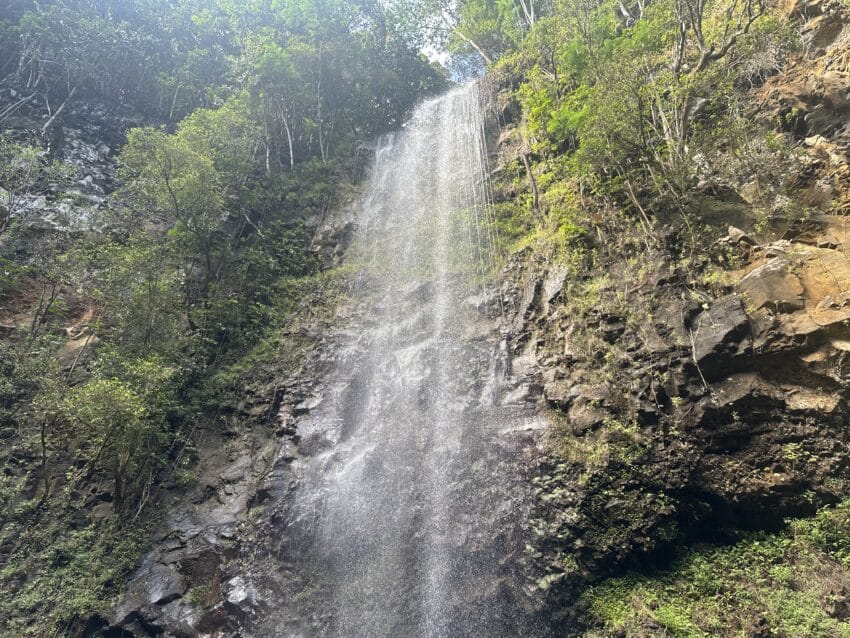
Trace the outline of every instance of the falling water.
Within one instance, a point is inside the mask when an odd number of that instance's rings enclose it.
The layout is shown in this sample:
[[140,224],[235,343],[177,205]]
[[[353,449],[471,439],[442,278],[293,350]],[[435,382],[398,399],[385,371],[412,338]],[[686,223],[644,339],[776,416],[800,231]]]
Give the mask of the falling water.
[[299,424],[299,435],[310,452],[302,466],[292,510],[292,551],[306,572],[304,599],[319,600],[324,613],[308,628],[284,635],[355,637],[494,637],[533,633],[518,614],[515,595],[521,584],[512,561],[522,550],[523,482],[509,473],[520,419],[502,397],[503,355],[498,331],[500,300],[492,281],[493,262],[484,113],[479,87],[473,83],[421,104],[403,131],[384,137],[377,146],[372,177],[360,211],[357,234],[349,259],[359,274],[355,294],[366,309],[364,325],[346,339],[324,388],[322,405]]

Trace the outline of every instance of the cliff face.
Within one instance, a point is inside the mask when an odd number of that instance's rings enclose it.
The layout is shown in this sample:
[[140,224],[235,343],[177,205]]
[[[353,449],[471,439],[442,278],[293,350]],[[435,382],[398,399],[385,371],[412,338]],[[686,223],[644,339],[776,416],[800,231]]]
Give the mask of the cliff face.
[[[785,176],[786,189],[806,205],[806,213],[796,219],[778,218],[759,224],[759,181],[733,184],[719,199],[705,200],[700,214],[711,218],[720,238],[710,245],[688,246],[688,229],[680,221],[657,227],[651,238],[626,219],[611,216],[587,242],[598,257],[593,265],[570,263],[551,249],[529,247],[513,256],[505,271],[512,317],[508,323],[514,372],[527,380],[529,392],[547,404],[554,414],[549,462],[537,480],[540,503],[535,557],[546,573],[538,585],[558,600],[570,599],[591,580],[654,560],[664,565],[684,543],[729,541],[745,530],[778,530],[789,517],[811,515],[820,507],[846,499],[850,466],[847,454],[850,317],[847,217],[848,180],[847,57],[850,15],[841,3],[799,3],[784,9],[789,19],[801,19],[806,52],[749,94],[753,117],[781,126],[800,151],[798,169]],[[700,286],[695,271],[712,271],[711,292]],[[588,618],[588,610],[580,606],[560,613]]]
[[[489,338],[503,339],[504,412],[521,423],[492,454],[524,483],[493,486],[512,510],[488,512],[511,551],[503,557],[506,578],[485,595],[523,600],[523,613],[559,635],[579,635],[597,622],[583,596],[591,586],[633,567],[667,563],[674,551],[698,542],[727,543],[752,530],[780,531],[787,518],[806,516],[847,499],[850,476],[848,405],[850,398],[850,289],[847,216],[850,211],[850,65],[850,13],[842,2],[799,0],[783,7],[783,17],[800,22],[806,50],[748,94],[753,116],[794,145],[797,161],[783,183],[805,210],[795,218],[764,218],[765,200],[759,180],[729,183],[723,193],[698,200],[715,228],[716,241],[695,245],[684,222],[659,223],[649,235],[627,216],[588,200],[585,212],[601,220],[586,241],[596,256],[591,264],[568,259],[551,241],[531,242],[510,255],[499,275],[504,306],[495,312],[492,299],[471,300],[470,311]],[[303,285],[279,335],[245,359],[233,375],[234,399],[214,407],[193,433],[185,458],[193,476],[182,482],[163,476],[149,496],[152,545],[127,579],[111,612],[78,619],[74,636],[232,636],[246,631],[275,632],[277,622],[291,622],[269,590],[307,619],[302,631],[320,636],[331,621],[328,601],[315,596],[299,570],[292,530],[305,523],[289,509],[305,464],[327,444],[315,432],[324,412],[323,397],[343,346],[370,324],[369,308],[353,295],[350,273],[340,267],[357,221],[350,209],[316,221],[314,248],[328,270]],[[68,125],[70,160],[81,168],[80,191],[95,209],[115,183],[109,146],[118,145],[117,136]],[[816,597],[828,617],[841,620],[847,615],[848,570],[828,555]],[[497,168],[518,157],[512,125],[507,123],[492,157]],[[92,493],[77,518],[110,516],[98,493]],[[750,636],[772,635],[767,619],[741,621]],[[651,620],[628,635],[665,635],[670,627]],[[19,477],[35,458],[11,459],[8,471]],[[498,199],[519,197],[495,172]],[[85,340],[74,330],[69,362]],[[526,537],[514,535],[515,517],[524,518]],[[516,495],[530,485],[536,499],[530,504]],[[458,493],[478,483],[457,481]]]

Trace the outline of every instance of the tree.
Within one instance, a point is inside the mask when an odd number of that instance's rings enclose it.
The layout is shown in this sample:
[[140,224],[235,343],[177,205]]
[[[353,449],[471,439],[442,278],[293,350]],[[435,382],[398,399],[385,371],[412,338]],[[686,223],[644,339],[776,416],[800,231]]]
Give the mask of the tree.
[[174,372],[154,359],[130,361],[124,372],[127,380],[96,376],[81,386],[70,389],[58,404],[59,414],[77,431],[88,451],[87,466],[91,472],[100,469],[111,475],[113,482],[114,509],[119,511],[138,502],[144,495],[162,461],[161,457],[168,440],[166,410],[170,404],[169,387]]
[[687,161],[687,144],[693,119],[698,111],[696,84],[693,80],[711,64],[724,58],[742,37],[748,34],[753,25],[764,13],[767,6],[765,0],[732,0],[723,6],[713,0],[675,0],[675,14],[679,25],[671,67],[675,83],[683,88],[678,93],[679,98],[668,111],[662,103],[657,105],[657,111],[671,155],[677,163]]
[[77,284],[89,294],[96,305],[97,313],[89,327],[91,336],[97,330],[100,337],[127,357],[141,357],[155,353],[159,356],[170,358],[179,356],[176,352],[181,347],[185,321],[180,309],[182,297],[179,264],[172,243],[164,240],[160,233],[138,229],[119,241],[109,236],[95,238],[88,244],[76,247],[71,251],[72,259],[83,266],[85,275],[79,278]]
[[485,65],[491,65],[501,56],[517,47],[525,34],[548,12],[543,9],[549,5],[541,0],[401,0],[393,5],[393,21],[398,24],[408,39],[418,45],[438,50],[451,50],[457,53],[474,51]]
[[132,129],[128,134],[128,143],[121,155],[122,169],[129,181],[125,193],[137,208],[159,220],[168,230],[171,241],[175,241],[188,264],[185,279],[186,302],[190,324],[194,324],[192,311],[196,302],[205,303],[210,291],[210,285],[223,263],[222,240],[222,224],[226,216],[222,194],[222,178],[210,158],[196,151],[185,137],[166,133],[152,128]]

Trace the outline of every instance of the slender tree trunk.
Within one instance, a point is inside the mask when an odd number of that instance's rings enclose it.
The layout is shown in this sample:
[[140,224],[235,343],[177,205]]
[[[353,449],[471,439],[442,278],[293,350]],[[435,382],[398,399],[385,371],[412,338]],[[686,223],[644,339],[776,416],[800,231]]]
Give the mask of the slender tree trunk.
[[37,92],[34,92],[28,96],[22,99],[0,112],[0,123],[6,118],[16,111],[21,107],[33,99],[37,94]]
[[43,478],[43,487],[42,502],[46,501],[49,495],[49,481],[47,463],[47,446],[46,437],[47,419],[43,419],[41,424],[40,433],[41,455],[41,462]]
[[76,92],[76,87],[73,87],[70,92],[68,96],[65,100],[60,106],[53,114],[43,127],[41,132],[44,136],[48,132],[56,119],[64,110],[69,102],[73,97]]
[[288,122],[288,119],[283,109],[281,109],[281,115],[283,123],[287,138],[290,160],[290,166],[291,170],[294,170],[294,157],[293,144],[291,132]]
[[46,322],[49,311],[58,296],[57,285],[52,282],[50,295],[45,304],[44,300],[47,288],[47,284],[43,285],[38,305],[32,320],[30,331],[30,340],[34,339],[38,331],[38,327]]
[[322,130],[323,126],[322,117],[322,104],[321,95],[322,73],[322,54],[320,49],[319,58],[319,75],[317,83],[317,112],[318,134],[318,138],[323,165],[326,161],[326,155],[323,140],[323,134]]
[[180,88],[181,88],[181,84],[178,82],[176,85],[174,94],[172,100],[171,106],[169,114],[169,121],[173,121],[174,112],[176,107],[176,104]]
[[487,65],[491,65],[493,61],[480,46],[458,29],[454,27],[453,31],[465,42],[477,52],[482,59]]

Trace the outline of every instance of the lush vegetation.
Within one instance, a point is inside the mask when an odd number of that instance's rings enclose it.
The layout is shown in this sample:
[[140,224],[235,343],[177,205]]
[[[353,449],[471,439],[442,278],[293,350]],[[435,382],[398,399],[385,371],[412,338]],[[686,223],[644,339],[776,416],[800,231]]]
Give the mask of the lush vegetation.
[[399,123],[411,101],[440,84],[439,76],[424,65],[418,53],[404,44],[403,37],[378,3],[331,0],[238,3],[219,0],[183,0],[179,2],[111,2],[96,0],[72,0],[68,2],[35,3],[24,1],[8,3],[0,33],[0,43],[5,53],[0,75],[17,75],[22,100],[47,101],[55,108],[70,96],[96,96],[166,121],[178,121],[199,107],[216,107],[237,90],[250,91],[262,114],[267,142],[288,162],[289,144],[275,135],[288,127],[296,157],[327,156],[340,142]]
[[850,504],[845,502],[834,508],[822,510],[813,519],[792,521],[787,531],[776,535],[754,534],[730,547],[706,548],[684,552],[669,569],[654,575],[633,574],[609,581],[586,592],[585,601],[604,626],[605,635],[634,636],[671,636],[687,638],[748,635],[769,635],[843,637],[850,635],[846,593],[850,576]]
[[630,212],[651,243],[657,237],[656,221],[688,224],[692,243],[697,241],[698,228],[709,220],[698,213],[707,206],[704,198],[722,197],[732,184],[754,182],[759,197],[754,207],[765,216],[800,216],[801,209],[786,197],[784,179],[795,160],[791,144],[775,130],[788,122],[762,122],[748,110],[746,93],[777,72],[800,45],[796,28],[766,1],[685,0],[627,3],[616,0],[591,1],[473,0],[450,4],[434,0],[409,0],[401,3],[408,15],[407,31],[456,52],[476,56],[505,90],[503,107],[519,116],[515,133],[518,158],[500,180],[508,195],[503,212],[507,234],[514,237],[543,232],[563,245],[579,239],[595,222],[580,211],[592,202]]

